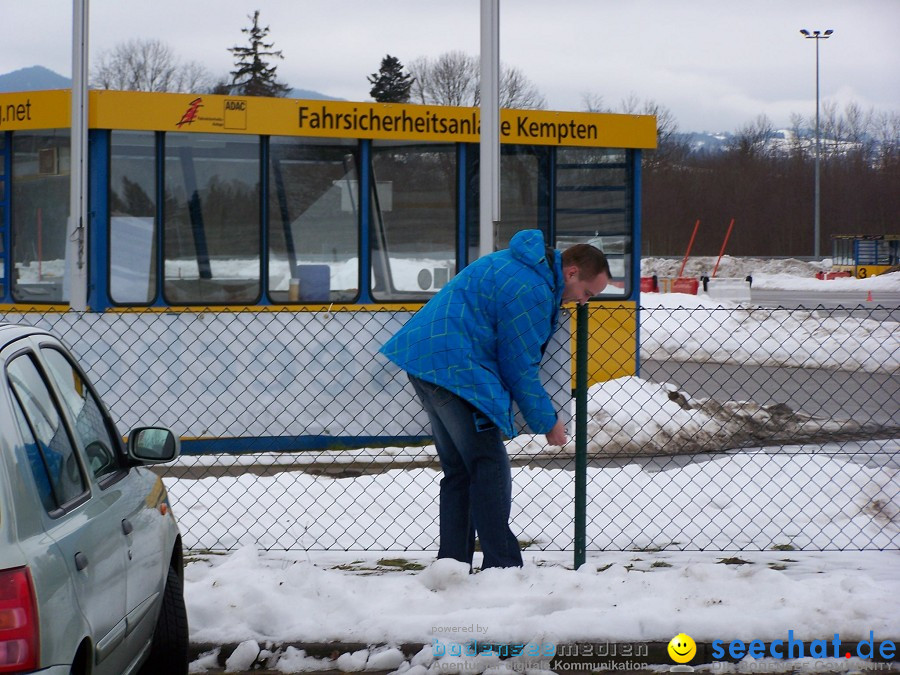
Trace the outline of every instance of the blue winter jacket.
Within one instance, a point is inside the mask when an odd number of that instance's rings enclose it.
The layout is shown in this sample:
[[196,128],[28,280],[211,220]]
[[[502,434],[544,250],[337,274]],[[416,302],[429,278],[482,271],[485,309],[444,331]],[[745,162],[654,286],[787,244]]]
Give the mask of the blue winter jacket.
[[379,351],[413,376],[450,390],[483,412],[509,437],[514,436],[512,400],[517,403],[529,427],[534,433],[545,434],[553,428],[557,418],[556,410],[539,377],[543,348],[555,329],[563,290],[560,252],[546,248],[540,230],[524,230],[514,235],[507,250],[498,251],[469,264],[405,324]]

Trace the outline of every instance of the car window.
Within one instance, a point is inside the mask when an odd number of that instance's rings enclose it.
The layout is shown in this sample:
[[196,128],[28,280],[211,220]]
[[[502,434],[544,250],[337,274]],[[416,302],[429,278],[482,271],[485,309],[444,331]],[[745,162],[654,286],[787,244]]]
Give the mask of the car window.
[[15,422],[23,439],[27,459],[42,503],[46,511],[50,512],[58,507],[53,492],[50,479],[50,473],[36,440],[20,407],[17,400],[13,404]]
[[30,428],[32,437],[36,440],[50,479],[56,505],[61,507],[87,492],[87,483],[75,453],[74,445],[67,432],[60,413],[46,384],[30,355],[22,355],[11,360],[7,366],[7,375]]
[[98,401],[77,369],[61,351],[51,348],[42,348],[41,352],[49,367],[50,372],[75,423],[75,432],[85,451],[90,471],[98,478],[118,471],[121,465],[116,451],[118,444],[115,435],[111,434],[109,426]]

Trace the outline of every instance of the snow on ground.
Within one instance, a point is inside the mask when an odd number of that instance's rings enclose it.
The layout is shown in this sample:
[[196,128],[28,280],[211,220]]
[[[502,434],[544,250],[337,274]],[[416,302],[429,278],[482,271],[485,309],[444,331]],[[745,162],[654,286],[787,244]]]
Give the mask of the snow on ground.
[[[262,662],[282,672],[377,669],[420,675],[429,672],[505,673],[528,666],[524,656],[501,663],[496,655],[465,656],[463,642],[528,644],[543,655],[560,644],[666,642],[682,631],[697,641],[763,640],[800,639],[882,640],[900,638],[900,480],[894,463],[866,462],[864,458],[899,454],[898,440],[827,446],[749,450],[682,465],[655,465],[649,460],[589,467],[587,564],[573,571],[571,552],[526,549],[523,569],[483,571],[470,576],[466,564],[434,560],[434,553],[386,552],[384,543],[401,541],[410,549],[436,538],[438,472],[424,468],[405,484],[399,471],[347,479],[284,472],[271,476],[210,478],[200,501],[186,498],[198,480],[165,479],[188,546],[200,550],[214,540],[238,547],[228,555],[192,555],[186,569],[185,591],[193,643],[243,643],[227,663],[235,671]],[[672,338],[642,344],[643,356],[689,359],[715,341],[730,353],[746,344],[747,358],[780,364],[898,371],[900,348],[896,326],[863,321],[812,330],[802,316],[770,312],[716,312],[703,297],[643,294],[642,305],[672,311],[646,312],[642,320],[662,323],[653,331]],[[592,435],[597,448],[623,434],[642,443],[670,437],[675,419],[694,436],[721,431],[724,423],[695,402],[669,399],[667,387],[628,378],[591,389]],[[514,468],[514,528],[525,539],[571,547],[572,474],[563,469]],[[802,288],[826,262],[724,260],[717,276],[747,275],[774,288]],[[286,643],[368,643],[369,647],[322,661]],[[300,551],[264,551],[273,527],[297,528]],[[345,512],[339,500],[321,498],[332,488],[372,498],[358,514]],[[809,671],[872,667],[871,661],[852,658],[796,665]],[[220,516],[226,512],[253,514],[245,532],[233,535]],[[510,441],[510,452],[538,453],[541,439],[527,436]],[[718,672],[785,665],[746,657],[736,668],[721,663]],[[900,284],[897,274],[886,278],[835,280],[820,284]],[[676,277],[679,260],[672,271],[653,259],[644,261],[643,273]],[[604,410],[603,399],[628,394],[634,405]],[[214,653],[192,663],[194,673],[215,665]],[[433,447],[395,450],[397,455],[433,455]],[[404,642],[423,645],[412,659],[396,648]],[[712,551],[678,551],[681,539]],[[341,552],[357,538],[369,551]],[[710,274],[713,265],[696,271],[691,260],[685,274]],[[211,530],[209,542],[191,533]],[[593,547],[635,549],[626,551],[589,550]],[[694,312],[678,314],[678,307],[709,311]],[[423,513],[413,522],[402,514]],[[852,335],[862,341],[846,348]],[[312,550],[329,543],[331,551]]]
[[[588,391],[588,457],[646,457],[715,452],[761,444],[768,440],[782,440],[795,445],[830,437],[865,439],[885,435],[884,425],[851,420],[813,417],[792,411],[784,405],[760,406],[752,402],[724,401],[689,398],[673,385],[646,381],[636,377],[625,377],[593,385]],[[231,468],[241,466],[279,466],[285,469],[323,467],[425,464],[438,465],[434,446],[355,449],[296,453],[250,453],[238,455],[184,455],[169,466],[176,468]],[[576,453],[573,438],[561,448],[547,446],[543,436],[523,434],[507,442],[509,454],[519,460],[571,458]]]
[[[641,358],[646,359],[759,365],[893,373],[900,369],[900,331],[896,322],[862,319],[838,314],[822,317],[814,311],[761,309],[740,306],[736,303],[681,293],[641,293]],[[900,291],[900,273],[896,275]]]
[[[200,558],[186,567],[186,595],[193,642],[220,644],[253,641],[244,649],[255,656],[261,647],[333,642],[370,644],[370,648],[343,653],[338,661],[313,659],[289,646],[277,666],[282,673],[325,669],[359,670],[379,668],[375,659],[391,658],[386,670],[403,670],[418,665],[395,651],[401,644],[420,644],[419,663],[435,672],[450,671],[465,643],[538,645],[544,654],[564,644],[667,642],[682,631],[698,642],[787,639],[791,630],[796,640],[831,640],[836,633],[844,643],[868,638],[871,630],[876,642],[897,638],[900,618],[894,599],[900,592],[896,571],[900,558],[896,552],[810,553],[775,551],[728,555],[720,553],[615,552],[592,553],[577,571],[571,569],[570,554],[526,554],[523,569],[489,570],[470,575],[466,564],[419,555],[263,552],[249,545],[225,557]],[[482,672],[498,661],[469,659],[469,665],[456,672]]]
[[884,290],[893,291],[900,290],[900,272],[896,272],[859,279],[852,277],[842,277],[829,280],[821,280],[814,277],[810,278],[804,277],[800,278],[781,272],[774,273],[761,273],[754,275],[752,283],[755,288],[786,290],[808,290],[828,292],[833,291],[861,290],[868,291]]
[[[716,269],[717,257],[701,257],[688,258],[681,276],[697,278],[703,276],[712,277],[714,269],[717,279],[744,279],[750,275],[754,287],[760,288],[786,290],[815,290],[824,292],[842,290],[900,290],[900,273],[885,274],[862,279],[850,277],[822,280],[815,277],[818,272],[831,272],[832,260],[811,261],[788,258],[769,259],[765,258],[723,256]],[[654,258],[641,259],[641,276],[656,276],[660,278],[677,278],[682,267],[683,258]]]
[[[662,549],[763,550],[779,545],[800,549],[880,549],[900,546],[900,478],[897,465],[884,459],[900,456],[898,439],[817,446],[789,446],[706,456],[693,461],[649,460],[593,463],[587,469],[587,536],[591,549]],[[431,550],[438,539],[438,469],[420,468],[337,478],[294,471],[261,476],[248,473],[193,479],[166,479],[169,494],[180,523],[185,546],[193,550],[233,548],[250,545],[271,548],[293,547],[311,550]],[[543,550],[569,550],[573,544],[574,477],[570,469],[523,466],[513,468],[513,524],[519,539]]]
[[831,271],[833,261],[829,257],[818,260],[804,260],[790,258],[736,257],[725,255],[720,260],[715,256],[690,256],[685,264],[682,257],[642,257],[641,262],[641,276],[657,275],[659,277],[678,277],[684,262],[684,269],[681,276],[690,277],[711,276],[715,269],[717,278],[743,278],[751,275],[755,281],[760,274],[771,275],[781,275],[799,282],[805,279],[815,279],[816,272]]
[[[900,607],[888,598],[900,597],[900,481],[896,467],[866,466],[865,457],[898,456],[900,443],[896,440],[816,448],[758,449],[682,465],[633,462],[588,469],[587,563],[574,571],[572,553],[536,550],[541,546],[572,549],[573,475],[566,470],[515,468],[513,530],[534,543],[524,551],[525,568],[468,574],[468,566],[420,552],[437,539],[438,471],[426,469],[338,479],[299,473],[166,481],[189,548],[217,545],[236,547],[229,555],[189,555],[185,588],[192,642],[204,644],[243,643],[228,662],[235,671],[260,659],[281,672],[370,669],[478,673],[500,666],[499,657],[465,657],[465,643],[531,644],[545,650],[564,644],[666,642],[682,631],[700,642],[787,639],[789,630],[800,640],[831,639],[836,633],[845,641],[900,638]],[[311,658],[301,646],[326,642],[367,644],[367,649],[338,650],[338,660]],[[300,551],[263,551],[285,530],[294,529]],[[193,670],[198,673],[216,662],[215,652],[195,661]],[[396,648],[404,644],[423,645],[413,660]],[[504,660],[507,671],[529,665]],[[676,550],[685,543],[709,552]],[[187,492],[196,487],[200,500],[187,499]],[[241,514],[240,528],[226,516]]]
[[[711,276],[715,269],[717,278],[744,278],[752,275],[755,284],[759,274],[776,275],[784,275],[794,280],[815,279],[815,274],[821,271],[831,271],[832,260],[807,261],[791,258],[774,259],[770,258],[736,257],[724,255],[716,268],[717,257],[705,256],[688,257],[681,276],[690,277]],[[641,276],[678,277],[683,263],[683,258],[671,257],[661,258],[644,256],[641,260]]]

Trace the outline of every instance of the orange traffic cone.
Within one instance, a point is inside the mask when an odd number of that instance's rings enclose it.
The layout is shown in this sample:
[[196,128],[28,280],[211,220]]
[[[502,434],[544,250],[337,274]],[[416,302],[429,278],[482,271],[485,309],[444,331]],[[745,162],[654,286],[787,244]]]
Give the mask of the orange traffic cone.
[[870,289],[867,294],[866,302],[873,302],[872,293]]

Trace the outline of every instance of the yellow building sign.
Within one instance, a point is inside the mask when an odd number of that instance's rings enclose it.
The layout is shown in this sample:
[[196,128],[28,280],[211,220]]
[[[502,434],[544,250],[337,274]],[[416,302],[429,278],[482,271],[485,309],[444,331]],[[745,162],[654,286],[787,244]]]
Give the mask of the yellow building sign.
[[0,132],[5,131],[64,128],[70,127],[71,107],[71,95],[69,90],[51,90],[16,93],[0,93]]
[[[266,135],[478,143],[480,131],[480,112],[478,108],[227,96],[94,90],[89,93],[89,128],[220,133],[245,133]],[[504,109],[500,111],[500,139],[502,143],[623,148],[656,148],[656,120],[654,116]],[[69,123],[69,91],[0,94],[0,130],[67,127]]]

